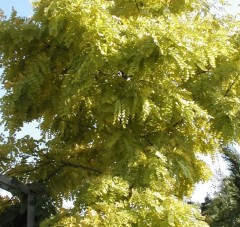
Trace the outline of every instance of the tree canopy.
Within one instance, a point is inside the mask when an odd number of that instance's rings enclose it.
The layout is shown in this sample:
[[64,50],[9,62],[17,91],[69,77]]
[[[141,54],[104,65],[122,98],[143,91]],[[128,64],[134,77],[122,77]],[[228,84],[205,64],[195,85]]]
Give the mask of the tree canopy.
[[[239,141],[239,127],[240,91],[239,74],[237,24],[233,19],[217,17],[211,13],[207,0],[91,0],[35,0],[32,18],[19,18],[14,10],[9,20],[2,19],[0,23],[0,63],[4,70],[1,81],[7,92],[1,100],[2,122],[10,136],[2,136],[0,148],[0,173],[15,177],[24,183],[42,185],[58,210],[57,214],[42,222],[41,226],[152,226],[207,226],[198,208],[184,202],[184,198],[190,196],[197,182],[207,180],[210,175],[209,167],[199,158],[199,154],[213,154],[221,145],[233,140]],[[24,124],[37,120],[43,137],[38,140],[28,136],[18,140],[15,136]],[[61,202],[67,198],[74,199],[74,207],[66,212],[61,209]]]

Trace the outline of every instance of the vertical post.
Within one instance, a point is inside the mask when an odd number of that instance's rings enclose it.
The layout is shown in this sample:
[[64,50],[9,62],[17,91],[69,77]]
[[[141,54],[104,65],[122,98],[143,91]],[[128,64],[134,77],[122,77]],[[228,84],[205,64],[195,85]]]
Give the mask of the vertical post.
[[14,195],[18,195],[16,196],[23,195],[27,195],[27,227],[34,227],[35,225],[35,206],[36,194],[29,186],[25,185],[17,180],[13,178],[0,174],[0,188],[2,188],[10,192]]
[[34,227],[35,223],[35,193],[30,189],[29,188],[28,195],[28,200],[27,215],[27,227]]

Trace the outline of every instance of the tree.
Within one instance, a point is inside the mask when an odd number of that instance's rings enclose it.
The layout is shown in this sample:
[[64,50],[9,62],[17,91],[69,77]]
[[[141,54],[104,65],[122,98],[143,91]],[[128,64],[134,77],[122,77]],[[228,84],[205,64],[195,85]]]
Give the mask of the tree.
[[238,151],[234,147],[230,145],[230,146],[224,148],[224,156],[225,160],[229,162],[229,169],[231,172],[230,176],[223,179],[220,191],[217,193],[216,197],[212,198],[207,197],[201,207],[203,215],[206,215],[209,225],[215,227],[221,226],[232,227],[239,226],[240,222],[240,217],[239,213],[240,207],[240,156]]
[[[93,0],[89,2],[81,0],[39,0],[34,2],[34,15],[30,18],[20,18],[13,12],[10,20],[2,20],[0,24],[0,43],[1,63],[4,69],[1,81],[7,91],[2,99],[1,106],[5,128],[9,131],[9,137],[3,137],[1,145],[1,174],[15,177],[25,184],[35,182],[42,185],[55,203],[58,213],[42,222],[40,226],[68,226],[72,225],[93,226],[207,226],[197,207],[184,202],[184,198],[190,196],[196,182],[207,180],[211,173],[206,164],[199,159],[199,154],[212,154],[222,145],[232,140],[239,141],[239,73],[236,47],[231,37],[236,29],[235,22],[212,15],[206,0],[165,0],[119,1]],[[29,136],[17,140],[15,134],[24,124],[38,119],[43,139],[37,140]],[[68,211],[61,211],[61,201],[69,198],[74,199],[74,208]]]

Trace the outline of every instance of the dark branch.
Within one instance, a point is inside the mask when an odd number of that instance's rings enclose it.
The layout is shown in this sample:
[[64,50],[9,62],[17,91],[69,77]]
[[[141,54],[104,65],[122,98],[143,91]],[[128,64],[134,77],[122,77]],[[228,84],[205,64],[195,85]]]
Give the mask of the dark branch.
[[183,123],[184,119],[182,118],[180,121],[176,122],[171,126],[174,128],[176,128],[176,126]]
[[56,120],[70,124],[79,126],[79,127],[88,129],[95,130],[96,128],[92,126],[82,125],[79,124],[81,123],[70,121],[65,119],[59,118],[55,118]]
[[1,202],[0,213],[5,209],[5,207],[12,203],[13,199],[15,196],[12,196],[11,198],[6,201],[2,203]]
[[236,82],[236,80],[234,80],[227,90],[224,95],[224,97],[226,97]]
[[59,162],[66,166],[73,167],[81,168],[87,170],[95,172],[101,174],[102,172],[98,170],[94,169],[90,167],[85,166],[80,164],[72,163],[65,161],[63,161]]
[[[57,166],[59,167],[55,169],[51,174],[47,176],[47,182],[49,180],[61,170],[64,166],[62,164],[61,166]],[[45,181],[45,180],[44,179],[44,181]]]
[[80,168],[91,171],[101,174],[102,172],[100,171],[87,166],[85,166],[81,164],[72,163],[68,161],[57,161],[50,157],[46,155],[46,159],[47,157],[48,159],[54,161],[57,165],[58,163],[63,165],[63,167],[66,166],[71,167]]
[[197,76],[202,74],[210,72],[210,70],[213,68],[210,66],[208,66],[206,70],[201,70],[201,71],[196,73]]
[[20,170],[15,173],[11,173],[10,175],[15,176],[22,174],[25,174],[30,173],[35,171],[40,167],[50,164],[52,163],[49,161],[47,162],[41,163],[38,165],[30,169],[21,170],[20,172]]

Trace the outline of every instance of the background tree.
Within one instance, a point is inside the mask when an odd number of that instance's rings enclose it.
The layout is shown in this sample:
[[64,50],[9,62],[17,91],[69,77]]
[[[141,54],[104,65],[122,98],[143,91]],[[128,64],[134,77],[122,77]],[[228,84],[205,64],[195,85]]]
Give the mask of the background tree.
[[220,192],[217,193],[216,197],[213,198],[207,197],[201,207],[202,213],[207,217],[207,221],[211,226],[215,227],[224,226],[229,227],[240,226],[240,216],[239,212],[240,208],[240,156],[238,151],[233,146],[229,146],[224,148],[224,158],[228,161],[229,165],[229,169],[231,173],[229,177],[224,178],[221,187]]
[[0,196],[0,205],[1,209],[0,211],[1,225],[4,226],[13,227],[15,222],[16,227],[17,226],[23,226],[22,223],[26,224],[26,222],[27,218],[25,210],[26,206],[20,206],[19,200],[15,197],[10,198],[6,196]]
[[[210,13],[207,1],[201,0],[166,0],[118,1],[94,0],[90,2],[79,0],[36,0],[34,4],[34,15],[30,18],[19,18],[14,11],[11,18],[0,23],[0,42],[1,64],[4,70],[1,80],[7,92],[2,99],[1,106],[5,128],[10,132],[9,137],[2,138],[1,149],[1,157],[6,158],[1,163],[0,173],[13,176],[25,183],[37,182],[44,185],[47,193],[55,202],[58,214],[42,222],[41,226],[68,226],[72,225],[95,226],[207,226],[199,210],[193,205],[185,203],[183,199],[190,196],[196,182],[208,179],[210,172],[206,164],[198,158],[198,154],[212,154],[220,145],[232,140],[239,141],[239,64],[236,60],[238,53],[229,35],[236,31],[235,22],[217,18]],[[38,119],[43,138],[37,141],[29,136],[17,140],[15,134],[24,124]],[[67,212],[60,212],[61,203],[64,198],[74,198],[74,208]]]

